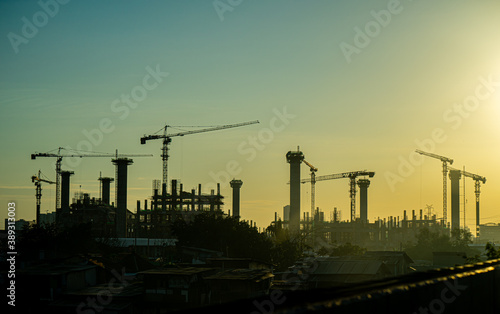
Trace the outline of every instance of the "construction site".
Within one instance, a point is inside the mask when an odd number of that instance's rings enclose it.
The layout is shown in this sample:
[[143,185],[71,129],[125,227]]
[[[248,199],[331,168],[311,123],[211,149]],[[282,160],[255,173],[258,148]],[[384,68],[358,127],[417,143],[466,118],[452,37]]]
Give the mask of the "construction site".
[[[410,211],[403,210],[400,216],[379,217],[374,221],[368,221],[368,188],[376,172],[364,170],[317,176],[318,169],[306,160],[304,155],[298,147],[297,151],[289,151],[286,155],[286,159],[290,166],[290,204],[284,207],[283,211],[284,223],[292,232],[305,234],[310,239],[309,244],[314,247],[318,245],[317,238],[327,242],[342,243],[352,243],[366,247],[371,250],[400,250],[403,244],[414,240],[420,229],[424,227],[445,234],[450,235],[452,229],[467,229],[466,225],[460,222],[461,217],[460,198],[466,193],[460,194],[460,179],[470,178],[474,181],[475,191],[476,232],[475,243],[485,243],[497,238],[494,225],[482,226],[480,222],[480,191],[481,183],[486,183],[486,177],[450,167],[453,163],[453,159],[419,150],[414,151],[421,155],[440,160],[442,164],[443,182],[443,209],[441,218],[431,213],[430,208]],[[348,179],[348,189],[350,201],[350,219],[341,221],[339,212],[335,207],[330,219],[325,220],[325,213],[315,206],[316,181]],[[311,205],[310,210],[301,211],[300,188],[303,183],[311,183]],[[451,221],[448,221],[448,180],[451,180]],[[301,163],[306,165],[310,171],[310,178],[301,179]],[[359,212],[356,207],[356,195],[359,186]],[[488,235],[481,237],[481,228],[489,229]]]
[[[99,237],[172,239],[171,223],[181,218],[188,223],[197,213],[209,212],[222,217],[240,217],[240,190],[244,181],[234,178],[230,183],[232,190],[232,204],[225,205],[219,182],[216,190],[205,191],[200,183],[197,189],[185,190],[182,183],[175,179],[169,182],[168,171],[169,145],[174,137],[238,127],[255,124],[257,120],[243,123],[210,127],[191,131],[168,133],[166,124],[158,133],[141,137],[140,141],[142,145],[152,140],[162,140],[162,180],[153,180],[150,198],[137,201],[136,208],[128,208],[127,185],[127,168],[133,165],[133,157],[152,157],[145,154],[99,154],[87,152],[66,152],[60,147],[56,153],[33,153],[31,159],[46,157],[56,159],[56,181],[44,179],[40,171],[31,178],[36,187],[36,223],[41,223],[40,210],[42,195],[42,184],[56,184],[56,198],[55,221],[58,226],[67,227],[83,223],[92,223],[92,234]],[[281,217],[275,212],[274,224],[279,222],[293,234],[304,236],[313,248],[326,243],[350,243],[377,250],[400,250],[403,243],[414,240],[419,230],[424,227],[449,235],[451,230],[468,227],[460,224],[460,179],[471,178],[475,183],[476,227],[475,243],[496,240],[498,231],[493,225],[484,226],[488,231],[488,237],[481,237],[480,210],[480,186],[487,182],[485,177],[450,167],[454,159],[418,150],[417,154],[442,161],[443,187],[443,201],[441,218],[429,210],[403,210],[399,216],[379,217],[373,221],[368,220],[368,189],[375,175],[374,171],[362,170],[317,176],[318,169],[305,159],[304,153],[298,150],[286,153],[286,161],[290,166],[289,187],[290,196],[289,204],[283,207],[283,213]],[[74,172],[61,169],[62,159],[69,157],[109,157],[116,168],[114,177],[99,175],[99,197],[93,197],[88,193],[75,192],[71,199],[70,180]],[[330,217],[325,217],[325,211],[315,206],[316,182],[340,179],[348,179],[349,219],[341,219],[339,210],[335,207]],[[301,187],[305,184],[310,184],[311,209],[301,210]],[[448,220],[448,180],[451,180],[451,221]],[[300,171],[304,164],[310,172],[310,177],[302,180]],[[115,184],[115,201],[111,200],[111,183]],[[250,227],[255,225],[249,221]]]
[[[140,139],[142,145],[157,139],[162,140],[162,180],[152,180],[150,197],[136,201],[136,207],[131,209],[128,195],[129,168],[134,166],[134,158],[152,156],[145,154],[108,154],[59,150],[55,152],[31,154],[31,159],[56,158],[56,180],[52,181],[40,171],[30,178],[36,190],[36,224],[42,226],[50,221],[41,211],[43,185],[56,185],[56,205],[54,226],[60,230],[79,229],[82,225],[89,226],[90,237],[119,251],[114,253],[88,252],[74,256],[63,255],[55,247],[47,250],[36,247],[23,256],[32,258],[28,266],[19,271],[19,283],[27,286],[25,297],[41,295],[36,303],[25,302],[27,308],[42,308],[61,313],[76,309],[90,296],[99,297],[106,280],[111,280],[113,269],[121,268],[132,283],[124,285],[113,296],[113,303],[105,306],[107,310],[119,308],[119,314],[133,311],[152,313],[202,306],[222,306],[236,302],[245,308],[246,301],[279,293],[310,293],[310,289],[342,289],[349,286],[360,288],[350,291],[361,307],[370,308],[356,296],[366,294],[364,283],[378,280],[382,292],[392,288],[391,283],[412,286],[422,278],[450,278],[462,272],[457,268],[451,273],[441,268],[465,264],[467,256],[461,251],[433,251],[431,259],[414,259],[407,250],[409,243],[415,243],[423,230],[429,230],[433,236],[451,239],[453,230],[467,228],[460,221],[460,180],[471,178],[475,181],[477,235],[474,240],[476,244],[497,239],[499,226],[484,226],[480,225],[480,186],[486,182],[485,177],[450,167],[453,159],[418,150],[418,154],[441,161],[443,174],[443,212],[440,218],[430,209],[401,210],[401,215],[382,218],[369,205],[369,187],[377,183],[375,170],[360,170],[322,175],[299,148],[284,154],[283,167],[289,167],[289,199],[284,201],[282,216],[277,209],[268,228],[260,230],[252,220],[242,220],[241,193],[245,178],[233,178],[229,183],[232,193],[231,197],[222,195],[220,182],[207,191],[201,183],[196,188],[186,189],[179,179],[168,179],[169,146],[173,137],[218,130],[258,123],[253,121],[177,133],[167,133],[167,125],[162,130],[163,134],[145,135]],[[110,158],[115,168],[115,176],[98,175],[99,196],[72,191],[71,179],[75,173],[62,168],[62,159],[72,157],[84,158],[91,157]],[[349,200],[348,219],[341,219],[341,210],[334,208],[330,216],[316,204],[316,184],[320,182],[346,179],[345,198]],[[231,230],[218,233],[221,221],[230,221],[234,230],[243,225],[243,231],[232,237],[240,240],[248,235],[247,243],[238,252],[231,241]],[[310,183],[310,207],[301,208],[301,190]],[[358,253],[337,254],[327,250],[344,246],[361,249]],[[448,179],[451,187],[451,221],[447,219]],[[491,272],[487,277],[473,276],[471,283],[481,285],[492,276]],[[209,223],[196,230],[187,228],[197,222],[199,216]],[[207,237],[207,242],[186,241],[186,234],[194,234],[193,238]],[[381,293],[377,300],[383,307],[388,304]],[[262,246],[255,234],[269,242],[269,246]],[[289,239],[278,243],[277,231]],[[301,170],[307,170],[311,176],[301,179]],[[280,255],[290,242],[293,248]],[[432,276],[424,271],[438,269]],[[179,233],[179,224],[188,231]],[[477,264],[474,269],[481,273],[483,269]],[[112,183],[116,189],[112,200]],[[423,294],[433,296],[426,289]],[[57,283],[48,287],[47,282]],[[430,288],[441,286],[433,283]],[[369,217],[378,217],[370,222]]]

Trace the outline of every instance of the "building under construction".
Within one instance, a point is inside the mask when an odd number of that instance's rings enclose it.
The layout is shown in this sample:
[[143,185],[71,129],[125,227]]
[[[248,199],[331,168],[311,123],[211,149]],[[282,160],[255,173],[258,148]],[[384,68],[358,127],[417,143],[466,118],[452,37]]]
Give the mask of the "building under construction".
[[[156,179],[153,183],[152,196],[141,205],[141,201],[137,201],[137,209],[134,214],[127,206],[127,186],[128,166],[134,163],[132,159],[124,158],[119,158],[111,160],[116,167],[115,178],[107,177],[99,177],[100,187],[100,197],[96,198],[87,193],[76,192],[71,204],[70,201],[70,178],[73,172],[67,171],[61,171],[61,207],[56,210],[56,222],[58,226],[65,228],[84,223],[90,223],[93,235],[100,237],[110,237],[125,238],[130,237],[143,238],[167,238],[172,236],[171,231],[172,223],[179,219],[189,221],[197,214],[203,212],[212,212],[217,215],[225,215],[222,211],[224,197],[220,193],[220,184],[217,185],[217,191],[211,190],[209,194],[202,193],[202,185],[198,184],[198,190],[184,191],[183,184],[178,184],[177,180],[171,180],[171,190],[168,194],[164,183],[160,192],[160,183]],[[237,202],[233,205],[239,216],[239,192],[242,182],[238,179],[233,188],[238,197]],[[115,202],[110,202],[111,182],[115,182]]]
[[[411,216],[407,216],[406,209],[401,217],[390,217],[383,219],[378,218],[373,222],[368,221],[368,188],[371,184],[369,179],[376,174],[370,171],[354,171],[321,176],[315,176],[318,169],[306,161],[303,153],[298,148],[297,151],[289,151],[286,155],[286,160],[290,165],[290,204],[284,207],[283,221],[277,219],[277,213],[275,213],[275,224],[279,221],[293,234],[305,236],[312,247],[332,242],[340,244],[347,243],[360,245],[369,249],[384,250],[400,249],[403,244],[409,241],[413,241],[421,228],[428,228],[438,233],[449,234],[452,229],[460,228],[460,221],[459,180],[461,175],[471,178],[476,181],[476,222],[479,227],[479,182],[485,183],[486,179],[480,176],[445,166],[445,180],[449,171],[451,183],[451,225],[446,220],[446,200],[444,204],[444,216],[439,220],[429,212],[425,216],[422,209],[419,214],[413,210]],[[349,178],[350,216],[350,221],[340,221],[339,212],[336,208],[330,220],[326,222],[324,213],[315,206],[315,184],[319,181],[336,179]],[[300,189],[301,183],[311,183],[311,209],[301,212]],[[303,161],[311,170],[311,179],[300,179],[300,166]],[[451,163],[452,159],[417,151],[428,156],[440,159],[445,163]],[[359,213],[356,208],[356,200],[357,186],[360,190],[359,203]]]
[[[441,221],[437,220],[435,215],[430,216],[424,215],[422,209],[417,214],[414,209],[410,216],[404,211],[402,216],[392,216],[383,219],[379,218],[373,222],[368,222],[358,219],[355,221],[341,221],[337,210],[334,211],[334,215],[329,220],[325,220],[324,212],[318,209],[313,217],[309,216],[307,212],[303,214],[303,218],[300,222],[300,233],[305,236],[308,244],[312,247],[318,248],[330,243],[344,244],[347,243],[358,245],[371,250],[398,250],[409,241],[414,241],[421,228],[427,228],[435,232],[446,234],[450,231],[442,225]],[[280,221],[287,229],[289,226],[289,222],[278,219],[274,222]]]
[[193,189],[189,192],[183,190],[183,184],[178,184],[177,180],[171,180],[171,193],[166,193],[166,186],[164,183],[161,194],[159,190],[159,181],[153,181],[153,195],[148,205],[148,200],[144,200],[143,206],[141,206],[141,202],[137,200],[137,211],[135,215],[135,220],[132,224],[135,229],[129,230],[128,237],[149,237],[162,238],[171,236],[171,231],[172,223],[181,218],[188,223],[196,214],[203,212],[212,212],[218,215],[223,215],[222,208],[224,198],[220,193],[220,184],[217,185],[217,191],[211,190],[211,194],[202,194],[202,184],[198,184],[198,190]]

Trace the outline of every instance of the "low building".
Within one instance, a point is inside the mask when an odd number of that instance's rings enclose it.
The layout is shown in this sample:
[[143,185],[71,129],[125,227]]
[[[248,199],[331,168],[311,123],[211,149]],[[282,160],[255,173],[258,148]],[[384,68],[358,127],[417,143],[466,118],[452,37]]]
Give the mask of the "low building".
[[141,238],[115,238],[110,241],[111,244],[119,247],[123,247],[132,249],[138,254],[142,256],[146,256],[150,258],[158,258],[172,255],[175,251],[175,246],[178,241],[177,239]]
[[217,251],[201,248],[194,247],[190,247],[182,246],[180,250],[181,261],[183,262],[195,264],[206,264],[208,259],[220,257],[223,255],[223,252]]
[[187,267],[185,268],[175,268],[153,269],[137,273],[142,276],[144,284],[144,301],[151,304],[151,308],[162,309],[166,309],[166,305],[170,310],[209,304],[209,291],[208,286],[204,279],[204,277],[217,272],[212,268],[208,268]]
[[144,309],[144,305],[142,301],[143,293],[143,284],[139,282],[129,282],[125,280],[112,280],[110,282],[82,289],[81,290],[67,293],[61,298],[48,304],[47,312],[54,313],[89,313],[114,313],[119,314],[124,313],[148,313]]
[[479,241],[482,243],[490,242],[495,243],[500,243],[500,224],[489,223],[487,224],[479,225]]
[[243,299],[253,298],[269,294],[273,275],[269,270],[263,269],[232,269],[219,272],[215,274],[205,278],[209,285],[211,295],[210,302],[213,304],[223,303]]
[[406,274],[412,272],[411,265],[414,261],[403,251],[367,251],[363,256],[369,259],[374,260],[383,261],[388,267],[392,274],[392,275],[396,276]]
[[388,277],[392,275],[392,273],[388,266],[382,261],[377,260],[355,259],[338,259],[318,261],[311,267],[310,271],[306,270],[304,271],[306,280],[309,284],[309,288],[317,288],[337,286],[341,286],[346,284],[357,283],[372,280],[380,279]]
[[207,258],[207,264],[211,267],[215,267],[220,268],[224,270],[229,269],[256,269],[273,270],[273,264],[266,262],[257,260],[250,258],[236,258],[220,257],[218,258]]
[[16,276],[16,283],[18,287],[22,287],[18,294],[17,303],[24,307],[34,309],[45,306],[65,294],[77,291],[97,284],[97,266],[84,264],[79,265],[51,264],[43,264],[18,270]]

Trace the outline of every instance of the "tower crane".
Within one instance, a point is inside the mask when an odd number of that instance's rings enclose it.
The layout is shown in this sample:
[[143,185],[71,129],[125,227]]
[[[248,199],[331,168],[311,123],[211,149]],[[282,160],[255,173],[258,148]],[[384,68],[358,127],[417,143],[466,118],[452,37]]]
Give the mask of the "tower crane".
[[[45,153],[37,153],[31,154],[32,161],[38,157],[51,157],[56,158],[56,211],[61,205],[61,166],[63,157],[77,157],[81,158],[86,157],[113,157],[117,158],[122,157],[149,157],[153,155],[149,154],[137,154],[133,155],[127,154],[119,154],[117,149],[115,153],[98,153],[90,152],[74,151],[77,153],[73,153],[69,150],[59,146],[56,153],[49,152]],[[61,153],[62,149],[70,152],[69,154],[65,154]]]
[[[484,185],[486,182],[486,178],[482,176],[468,172],[464,170],[459,170],[463,176],[471,178],[475,181],[475,190],[476,212],[476,232],[477,232],[480,222],[480,209],[479,205],[480,201],[480,193],[481,181]],[[454,170],[458,170],[451,167],[448,167],[449,169]]]
[[201,129],[169,134],[167,132],[168,127],[173,127],[175,126],[166,125],[159,131],[163,130],[163,134],[144,135],[140,140],[141,144],[146,144],[147,141],[152,140],[159,139],[163,139],[162,153],[161,155],[163,162],[163,173],[162,182],[165,187],[168,183],[168,150],[169,150],[168,146],[171,142],[171,138],[174,137],[207,132],[238,127],[258,123],[260,122],[256,120],[253,121],[235,124],[215,126],[205,128]]
[[310,180],[311,184],[311,219],[313,219],[314,221],[315,205],[315,189],[316,177],[316,173],[318,170],[318,169],[305,160],[302,161],[305,163],[308,167],[309,165],[311,178]]
[[422,155],[441,160],[442,161],[443,181],[443,224],[446,225],[447,221],[447,183],[448,163],[453,165],[453,159],[435,154],[422,151],[418,149],[417,148],[416,152]]
[[36,224],[39,225],[40,223],[40,215],[41,201],[42,193],[41,182],[44,182],[50,184],[55,184],[57,183],[49,180],[46,180],[41,178],[41,171],[39,170],[37,175],[31,177],[32,181],[35,185],[36,189]]
[[[316,177],[314,178],[316,183],[318,181],[346,178],[350,178],[350,191],[349,189],[350,194],[351,212],[351,221],[355,221],[355,211],[356,205],[355,207],[356,193],[356,178],[359,176],[366,176],[373,177],[375,174],[375,172],[370,172],[366,171],[358,171],[341,173]],[[301,184],[302,183],[312,182],[312,179],[305,179],[301,180]]]

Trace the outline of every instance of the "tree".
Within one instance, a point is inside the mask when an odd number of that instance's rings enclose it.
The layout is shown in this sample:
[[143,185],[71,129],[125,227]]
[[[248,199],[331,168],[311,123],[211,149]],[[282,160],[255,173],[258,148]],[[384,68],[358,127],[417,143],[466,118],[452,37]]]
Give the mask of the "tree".
[[415,260],[433,260],[433,252],[445,252],[456,251],[465,252],[467,256],[474,256],[480,253],[477,250],[473,249],[468,246],[472,241],[472,237],[471,233],[465,230],[455,229],[451,231],[451,237],[445,233],[437,231],[432,231],[427,228],[422,228],[416,236],[416,243],[408,242],[405,246],[405,250],[410,257]]
[[233,217],[224,217],[212,212],[204,212],[196,216],[191,222],[187,222],[183,219],[179,219],[174,223],[173,230],[175,236],[177,237],[179,246],[187,246],[203,248],[222,252],[229,257],[248,257],[265,261],[270,263],[270,252],[272,244],[269,238],[264,233],[259,233],[257,229]]
[[305,240],[303,236],[292,236],[288,229],[283,228],[283,225],[281,221],[273,222],[265,230],[270,234],[273,245],[271,252],[271,259],[274,265],[275,263],[277,271],[284,271],[303,256],[303,252],[306,247],[305,244]]
[[357,256],[362,255],[366,252],[366,248],[363,248],[357,245],[353,245],[350,243],[346,243],[333,248],[332,248],[329,253],[330,256]]
[[492,243],[488,242],[487,243],[485,247],[486,255],[488,260],[499,259],[500,257],[500,249],[498,250],[496,250],[494,245]]

